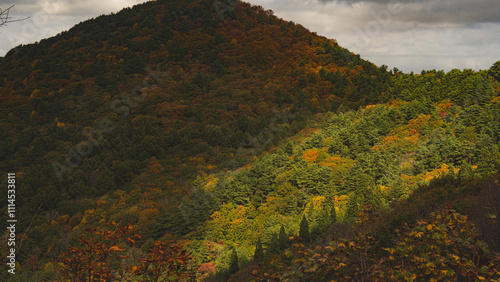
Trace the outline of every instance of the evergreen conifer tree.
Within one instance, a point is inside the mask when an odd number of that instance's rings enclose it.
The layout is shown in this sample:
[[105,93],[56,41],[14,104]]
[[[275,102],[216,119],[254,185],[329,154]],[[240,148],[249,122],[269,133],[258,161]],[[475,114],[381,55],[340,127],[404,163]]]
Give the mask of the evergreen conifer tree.
[[300,222],[299,237],[305,242],[309,242],[311,238],[310,239],[310,235],[309,224],[305,215],[304,214],[301,223]]
[[330,224],[333,224],[337,222],[337,217],[336,213],[335,206],[332,201],[332,203],[329,208],[330,208],[329,213],[329,218]]
[[358,208],[358,201],[356,193],[352,193],[349,195],[349,199],[347,205],[347,217],[351,219],[356,217],[357,216]]
[[267,251],[268,253],[272,253],[276,254],[280,253],[279,243],[279,239],[276,233],[274,233],[271,238],[271,239],[268,243],[267,247]]
[[239,269],[238,254],[237,256],[236,248],[233,248],[233,251],[231,255],[229,269],[229,273],[231,274],[236,273]]
[[288,246],[288,240],[285,229],[283,225],[282,224],[280,230],[279,234],[278,241],[280,251],[281,251],[285,250]]
[[256,249],[254,255],[254,262],[262,262],[264,259],[264,253],[262,245],[261,239],[259,238],[256,245]]
[[461,167],[458,173],[458,177],[459,181],[466,181],[472,179],[474,176],[474,172],[471,165],[467,162],[465,161]]

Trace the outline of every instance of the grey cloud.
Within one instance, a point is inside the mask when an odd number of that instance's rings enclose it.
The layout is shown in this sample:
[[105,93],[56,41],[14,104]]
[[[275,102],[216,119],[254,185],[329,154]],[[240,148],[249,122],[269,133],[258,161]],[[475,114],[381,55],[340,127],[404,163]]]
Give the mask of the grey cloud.
[[379,65],[384,64],[404,70],[419,72],[423,69],[441,69],[448,70],[455,68],[487,69],[496,61],[500,59],[500,38],[493,36],[500,33],[500,12],[495,0],[491,1],[487,0],[470,1],[460,0],[415,0],[411,1],[401,0],[384,1],[380,0],[351,1],[343,0],[330,1],[314,0],[252,0],[252,2],[273,10],[280,17],[300,23],[321,35],[338,40],[340,45]]
[[393,17],[400,21],[411,21],[426,24],[451,24],[470,25],[478,23],[496,23],[500,22],[500,6],[497,0],[478,0],[474,1],[466,0],[319,0],[319,2],[324,4],[329,3],[336,3],[350,5],[354,5],[362,3],[370,5],[372,10],[376,11],[382,9],[387,9],[387,6],[394,5],[400,5],[402,12]]
[[109,0],[105,1],[97,0],[37,0],[16,0],[15,5],[15,12],[25,15],[40,13],[53,14],[71,16],[81,16],[86,17],[89,15],[96,16],[102,14],[119,11],[122,7],[134,5],[146,1],[144,0]]
[[117,12],[124,7],[131,6],[146,1],[144,0],[50,0],[16,0],[14,3],[10,2],[5,3],[0,0],[0,8],[8,7],[15,5],[10,14],[13,18],[20,18],[31,17],[27,20],[11,24],[7,27],[2,28],[0,35],[0,56],[3,56],[10,49],[22,44],[32,43],[55,35],[62,31],[67,30],[79,22],[104,14],[108,14],[112,12]]

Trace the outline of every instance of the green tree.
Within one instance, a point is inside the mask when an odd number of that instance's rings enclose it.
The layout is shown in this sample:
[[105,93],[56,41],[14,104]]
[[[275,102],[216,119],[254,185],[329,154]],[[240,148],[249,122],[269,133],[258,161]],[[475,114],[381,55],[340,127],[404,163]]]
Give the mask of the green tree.
[[349,195],[349,199],[347,205],[347,216],[349,219],[353,219],[356,218],[358,210],[359,210],[357,195],[356,193],[352,193]]
[[310,231],[309,228],[309,224],[307,219],[305,215],[304,214],[301,223],[300,222],[299,237],[305,242],[309,242],[311,239]]
[[70,185],[67,192],[70,197],[74,198],[78,198],[79,196],[83,196],[88,195],[88,187],[82,182],[84,181],[79,181],[71,185],[70,183]]
[[500,82],[500,61],[496,61],[492,66],[489,71],[489,75],[499,82]]
[[109,169],[105,169],[97,179],[94,185],[95,188],[99,194],[103,194],[109,191],[113,191],[115,187],[114,182],[114,174]]
[[259,238],[256,245],[256,249],[254,255],[254,262],[262,262],[264,259],[264,253],[262,245],[262,242],[260,238]]
[[289,156],[292,156],[294,154],[293,143],[292,141],[288,141],[283,148],[284,152]]
[[460,168],[459,172],[458,173],[458,177],[460,181],[466,181],[472,179],[474,176],[474,171],[472,167],[468,162],[464,162],[464,163]]
[[311,232],[311,236],[312,238],[316,238],[322,235],[322,233],[326,231],[330,226],[336,222],[336,213],[335,208],[333,202],[330,198],[327,198],[324,202],[318,215],[316,218],[316,225],[312,228]]
[[281,252],[282,251],[285,250],[288,246],[289,241],[287,237],[287,235],[285,229],[283,225],[282,224],[279,232],[278,241],[279,248]]
[[233,248],[233,251],[230,258],[229,273],[231,274],[236,273],[239,269],[238,255],[236,249],[237,248]]
[[337,216],[335,206],[332,200],[331,203],[329,206],[329,218],[330,224],[333,224],[337,222]]

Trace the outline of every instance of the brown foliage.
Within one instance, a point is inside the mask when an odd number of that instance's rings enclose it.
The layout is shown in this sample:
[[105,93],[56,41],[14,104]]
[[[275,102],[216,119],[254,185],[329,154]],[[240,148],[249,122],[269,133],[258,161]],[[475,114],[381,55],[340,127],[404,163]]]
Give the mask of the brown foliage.
[[122,227],[122,223],[114,223],[108,224],[113,227],[112,230],[105,230],[104,227],[97,228],[93,227],[88,228],[86,234],[82,234],[79,239],[80,246],[69,247],[67,252],[59,256],[55,261],[56,268],[58,272],[65,280],[74,281],[92,281],[96,280],[103,281],[109,281],[118,278],[118,273],[116,265],[120,263],[120,259],[127,257],[118,254],[126,250],[117,246],[121,243],[125,243],[132,246],[136,239],[141,237],[133,231],[131,224]]
[[179,281],[193,275],[189,271],[189,263],[193,257],[184,249],[184,245],[180,244],[175,244],[173,241],[169,240],[164,242],[160,241],[156,241],[153,247],[147,255],[146,259],[139,259],[140,265],[132,268],[134,274],[142,277],[141,281],[168,281],[172,280]]

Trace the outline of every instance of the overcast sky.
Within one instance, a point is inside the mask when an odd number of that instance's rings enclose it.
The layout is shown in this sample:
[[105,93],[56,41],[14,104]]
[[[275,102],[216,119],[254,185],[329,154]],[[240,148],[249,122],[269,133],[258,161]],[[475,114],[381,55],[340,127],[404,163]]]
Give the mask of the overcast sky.
[[[278,17],[299,23],[309,29],[329,38],[337,39],[340,45],[379,65],[386,64],[391,70],[394,66],[406,72],[412,71],[419,72],[423,69],[440,69],[449,70],[455,68],[487,69],[500,58],[500,5],[499,0],[306,0],[249,0],[248,2],[273,10]],[[4,9],[15,3],[11,16],[15,18],[30,16],[29,20],[10,24],[0,30],[0,56],[4,55],[8,50],[20,44],[35,42],[68,29],[81,21],[103,14],[119,11],[121,8],[143,2],[142,0],[0,0],[0,8]]]

